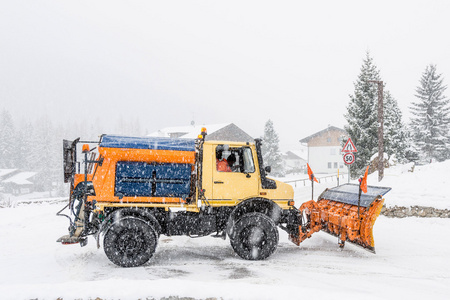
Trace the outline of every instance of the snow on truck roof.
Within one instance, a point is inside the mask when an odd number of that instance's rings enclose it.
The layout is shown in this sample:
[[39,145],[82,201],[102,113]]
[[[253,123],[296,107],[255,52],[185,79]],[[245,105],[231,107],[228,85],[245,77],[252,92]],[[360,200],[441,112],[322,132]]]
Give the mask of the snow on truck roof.
[[134,137],[120,136],[104,135],[99,146],[99,147],[110,148],[121,148],[142,149],[161,150],[184,151],[195,151],[195,140],[193,139],[174,138],[156,137]]

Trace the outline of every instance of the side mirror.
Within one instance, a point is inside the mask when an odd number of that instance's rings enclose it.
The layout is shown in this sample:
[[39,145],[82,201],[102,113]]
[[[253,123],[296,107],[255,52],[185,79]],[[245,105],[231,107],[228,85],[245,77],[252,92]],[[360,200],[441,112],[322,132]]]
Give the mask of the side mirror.
[[264,169],[266,173],[270,173],[271,171],[271,166],[266,166]]

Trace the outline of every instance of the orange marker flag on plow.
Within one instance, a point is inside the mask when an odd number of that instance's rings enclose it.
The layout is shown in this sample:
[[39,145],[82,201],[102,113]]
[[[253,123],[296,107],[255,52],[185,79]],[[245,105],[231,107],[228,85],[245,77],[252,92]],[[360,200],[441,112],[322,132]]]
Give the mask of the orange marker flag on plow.
[[361,190],[365,193],[367,193],[367,178],[368,174],[369,166],[367,166],[365,173],[361,181],[360,186]]
[[314,175],[308,163],[307,164],[307,170],[309,178],[312,181],[313,180],[317,182],[318,184],[318,181],[316,177]]

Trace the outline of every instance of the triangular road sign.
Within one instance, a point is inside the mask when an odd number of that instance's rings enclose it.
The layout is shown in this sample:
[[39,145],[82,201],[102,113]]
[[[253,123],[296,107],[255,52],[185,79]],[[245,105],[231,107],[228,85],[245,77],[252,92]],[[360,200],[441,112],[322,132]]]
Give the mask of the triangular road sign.
[[351,139],[352,138],[349,138],[343,148],[341,152],[348,153],[357,152],[357,150]]

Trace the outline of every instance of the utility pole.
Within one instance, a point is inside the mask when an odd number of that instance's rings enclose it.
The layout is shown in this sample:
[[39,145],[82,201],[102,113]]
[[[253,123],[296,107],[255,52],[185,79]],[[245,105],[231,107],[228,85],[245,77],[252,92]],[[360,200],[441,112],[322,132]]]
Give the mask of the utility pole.
[[384,120],[383,115],[383,81],[370,80],[367,82],[376,83],[377,83],[378,87],[378,180],[379,182],[383,179],[384,175],[384,152],[383,129],[383,124]]

